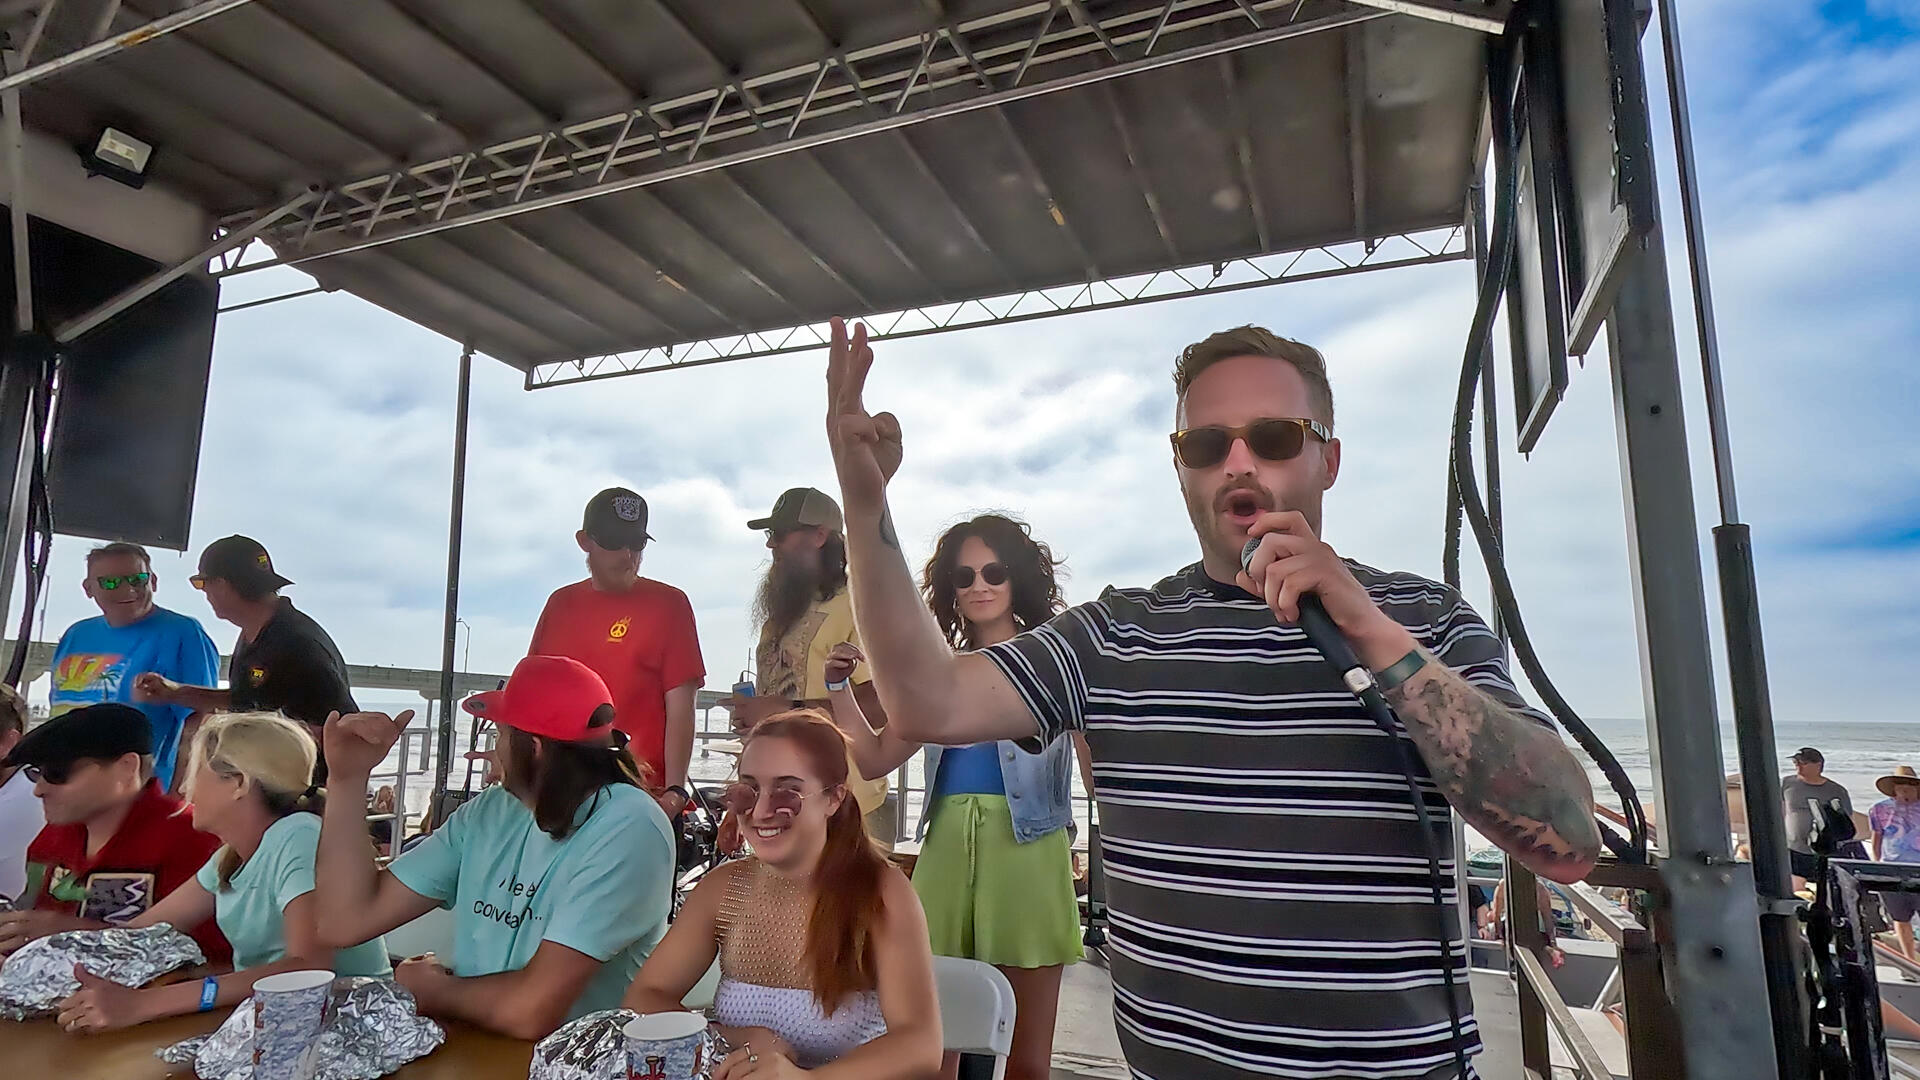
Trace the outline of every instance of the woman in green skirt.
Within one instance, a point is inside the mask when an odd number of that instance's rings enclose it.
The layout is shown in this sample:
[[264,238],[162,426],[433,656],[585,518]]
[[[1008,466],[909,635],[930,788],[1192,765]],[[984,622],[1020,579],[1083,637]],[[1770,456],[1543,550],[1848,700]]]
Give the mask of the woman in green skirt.
[[[863,656],[850,644],[837,647],[825,670],[835,720],[853,740],[855,761],[868,778],[890,774],[916,752],[924,753],[929,792],[920,827],[923,844],[911,879],[927,915],[933,953],[981,960],[996,965],[1011,982],[1016,998],[1015,1031],[1006,1075],[1014,1080],[1044,1080],[1048,1076],[1062,967],[1082,957],[1069,834],[1072,823],[1070,757],[1077,753],[1087,790],[1093,790],[1083,736],[1056,741],[1040,754],[1030,754],[1005,741],[947,748],[910,743],[871,729],[846,682]],[[942,536],[922,575],[922,592],[955,649],[983,649],[1048,620],[1065,607],[1056,578],[1059,562],[1023,523],[1000,514],[984,514],[953,527]]]

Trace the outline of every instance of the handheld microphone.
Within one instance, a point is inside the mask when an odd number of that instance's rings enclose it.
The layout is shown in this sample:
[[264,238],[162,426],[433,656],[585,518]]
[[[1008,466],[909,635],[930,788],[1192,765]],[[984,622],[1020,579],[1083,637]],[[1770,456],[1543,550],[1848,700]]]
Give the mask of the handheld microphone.
[[[1354,695],[1363,697],[1376,686],[1372,672],[1359,661],[1355,653],[1325,609],[1319,597],[1312,593],[1304,593],[1298,599],[1299,627],[1309,641],[1340,674],[1343,682]],[[1242,569],[1251,577],[1251,563],[1261,544],[1261,538],[1255,537],[1248,540],[1241,554]]]

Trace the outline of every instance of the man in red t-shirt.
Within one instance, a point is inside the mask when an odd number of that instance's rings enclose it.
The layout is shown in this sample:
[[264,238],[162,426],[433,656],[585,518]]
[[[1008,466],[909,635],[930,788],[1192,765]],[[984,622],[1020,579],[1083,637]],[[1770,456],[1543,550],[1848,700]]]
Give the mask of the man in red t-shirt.
[[[27,942],[58,932],[123,923],[139,915],[195,875],[221,845],[216,836],[195,831],[187,804],[164,792],[152,775],[152,735],[146,714],[129,705],[108,702],[72,710],[28,732],[7,758],[33,780],[48,823],[26,849],[27,886],[21,910],[0,913],[0,956],[9,955]],[[211,918],[191,932],[212,964],[230,963],[230,947]]]
[[634,757],[647,767],[646,783],[670,818],[677,818],[690,799],[685,785],[694,741],[694,705],[705,674],[691,605],[681,589],[639,576],[639,566],[647,541],[648,506],[640,495],[623,487],[601,491],[587,505],[577,543],[586,556],[590,577],[553,592],[535,628],[528,654],[564,656],[580,661],[602,677],[613,697],[616,728],[629,734]]

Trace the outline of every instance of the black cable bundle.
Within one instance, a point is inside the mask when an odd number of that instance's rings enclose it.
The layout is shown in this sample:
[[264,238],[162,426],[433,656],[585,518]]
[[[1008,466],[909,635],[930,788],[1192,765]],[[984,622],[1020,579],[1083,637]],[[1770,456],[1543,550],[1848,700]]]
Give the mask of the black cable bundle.
[[[38,343],[22,335],[14,343],[40,353],[38,379],[32,388],[28,419],[30,430],[31,476],[23,545],[25,565],[22,593],[23,604],[20,625],[6,674],[6,684],[17,689],[24,674],[32,637],[32,619],[43,591],[51,554],[53,530],[46,478],[47,442],[50,430],[50,415],[55,386],[56,363],[51,350],[42,351]],[[35,361],[16,358],[14,363],[31,363]]]
[[1602,839],[1620,860],[1639,863],[1647,862],[1648,840],[1645,812],[1633,785],[1614,756],[1570,706],[1547,675],[1528,634],[1473,471],[1471,438],[1475,396],[1480,382],[1483,357],[1516,254],[1514,218],[1517,195],[1516,170],[1496,156],[1497,191],[1493,207],[1489,252],[1466,348],[1455,408],[1450,451],[1444,572],[1449,584],[1458,587],[1461,514],[1471,526],[1484,561],[1502,624],[1509,633],[1517,661],[1551,714],[1599,767],[1621,800],[1630,834],[1626,841],[1601,823]]

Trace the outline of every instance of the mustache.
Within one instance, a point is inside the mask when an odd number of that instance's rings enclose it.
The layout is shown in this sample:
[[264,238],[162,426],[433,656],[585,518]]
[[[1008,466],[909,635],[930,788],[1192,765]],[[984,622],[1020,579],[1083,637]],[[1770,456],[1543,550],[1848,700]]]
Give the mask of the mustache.
[[1244,494],[1252,497],[1260,511],[1270,511],[1276,508],[1277,501],[1273,494],[1258,484],[1242,482],[1223,486],[1216,495],[1214,501],[1214,511],[1223,513],[1228,507],[1234,496]]

